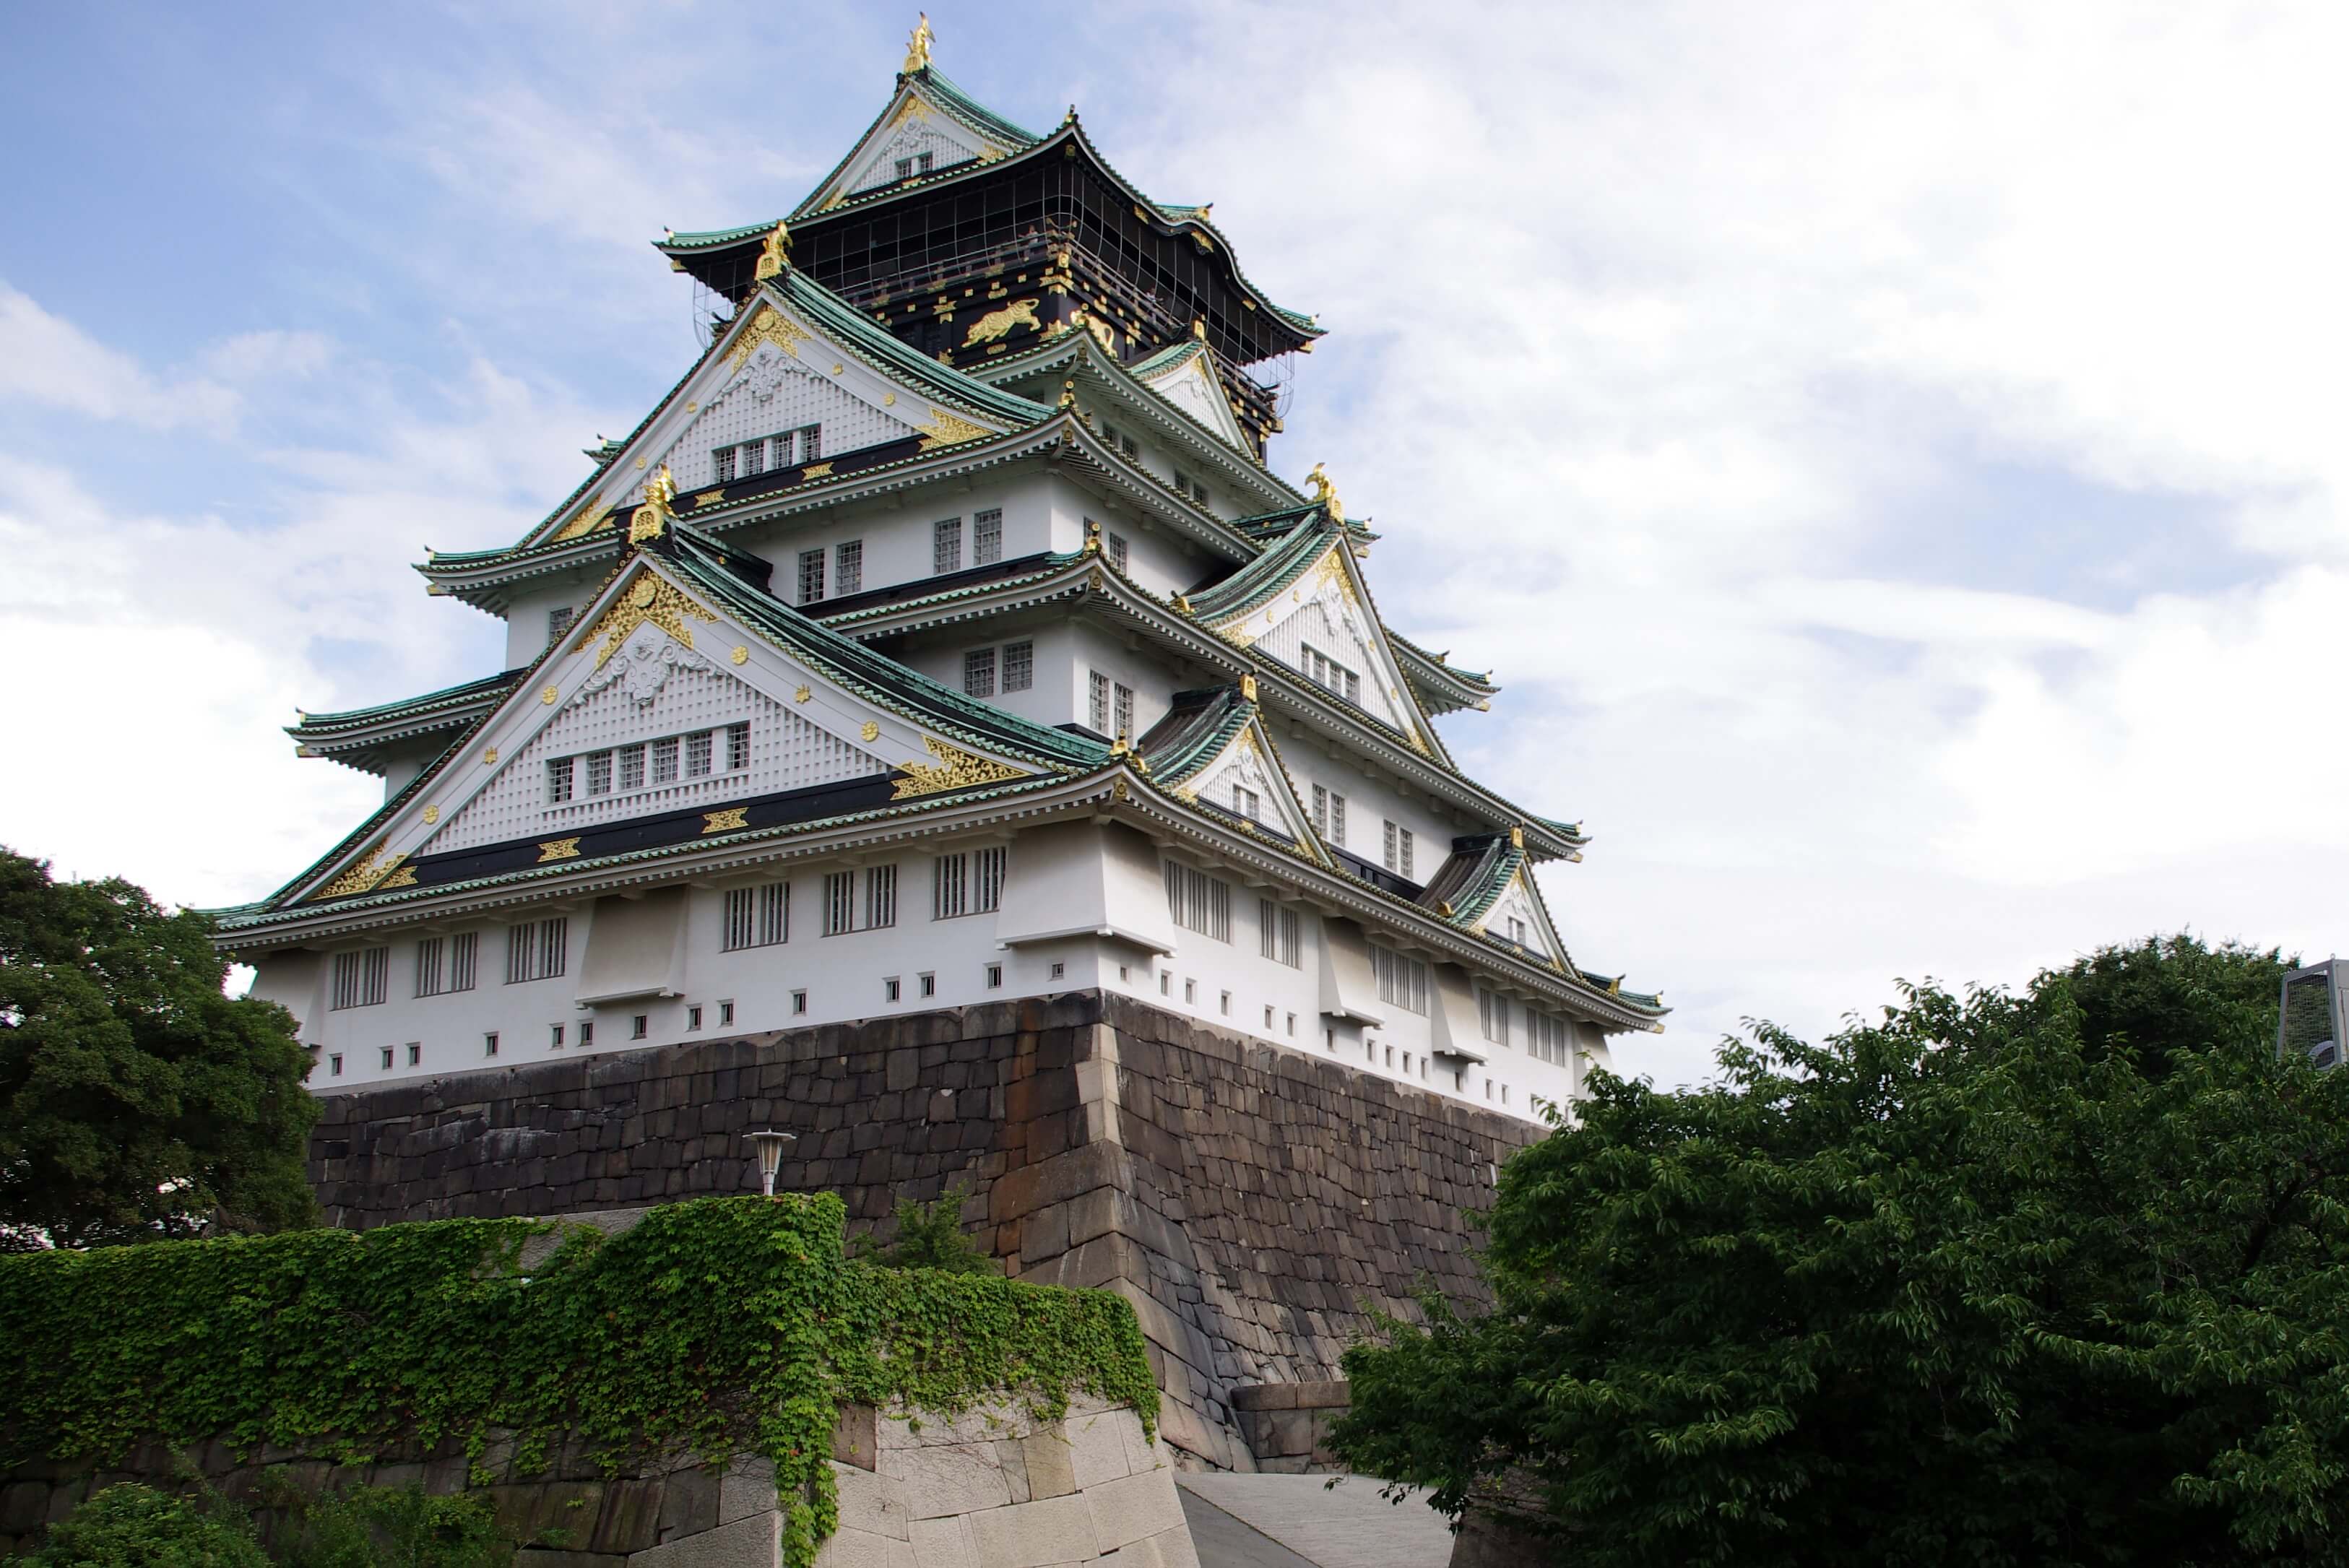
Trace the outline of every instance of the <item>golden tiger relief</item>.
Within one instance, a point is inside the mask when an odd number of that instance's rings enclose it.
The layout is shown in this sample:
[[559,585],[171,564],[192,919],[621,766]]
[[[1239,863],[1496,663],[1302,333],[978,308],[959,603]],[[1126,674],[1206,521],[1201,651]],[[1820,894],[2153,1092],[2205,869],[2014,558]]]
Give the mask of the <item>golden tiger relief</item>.
[[973,324],[962,345],[964,348],[1005,339],[1015,327],[1023,325],[1031,329],[1040,331],[1041,325],[1035,314],[1039,299],[1029,297],[988,313]]

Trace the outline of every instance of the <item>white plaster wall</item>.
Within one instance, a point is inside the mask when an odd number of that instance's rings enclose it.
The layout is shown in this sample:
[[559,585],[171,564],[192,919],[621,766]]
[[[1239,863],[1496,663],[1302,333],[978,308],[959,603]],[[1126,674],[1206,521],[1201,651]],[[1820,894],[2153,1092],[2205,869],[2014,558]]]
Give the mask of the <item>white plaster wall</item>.
[[[1136,741],[1167,713],[1174,686],[1172,671],[1153,655],[1117,638],[1094,624],[1071,622],[1067,629],[1070,705],[1064,713],[1047,722],[1092,725],[1090,672],[1099,670],[1113,683],[1130,686],[1135,693],[1130,738]],[[1113,698],[1111,728],[1114,729]]]
[[797,562],[802,551],[822,547],[827,553],[826,596],[839,596],[833,568],[838,543],[855,539],[864,542],[861,592],[918,582],[935,575],[935,522],[958,517],[963,524],[962,567],[976,566],[972,519],[978,511],[999,508],[1003,513],[1003,561],[1061,547],[1054,544],[1049,482],[1039,475],[976,483],[966,490],[936,490],[911,503],[840,509],[816,519],[798,518],[750,526],[729,535],[729,542],[773,564],[772,591],[787,603],[797,603]]
[[[1261,956],[1258,899],[1268,891],[1232,882],[1232,941],[1175,928],[1172,954],[1088,934],[1013,949],[999,946],[994,914],[931,919],[931,853],[899,854],[896,925],[822,936],[823,874],[844,868],[857,872],[861,909],[863,865],[822,861],[784,872],[792,897],[788,941],[778,945],[721,952],[724,885],[692,885],[688,895],[680,995],[576,1007],[595,913],[592,899],[528,909],[528,918],[568,914],[568,973],[558,978],[504,985],[506,926],[519,915],[407,929],[382,940],[390,949],[387,1003],[331,1012],[322,1006],[332,960],[299,953],[262,959],[256,989],[283,999],[318,995],[302,1036],[321,1047],[310,1087],[322,1092],[472,1070],[499,1069],[566,1055],[844,1021],[1094,987],[1138,998],[1208,1025],[1446,1095],[1530,1116],[1533,1094],[1565,1101],[1574,1088],[1568,1068],[1533,1060],[1518,1017],[1508,1047],[1490,1047],[1488,1067],[1470,1068],[1464,1085],[1429,1059],[1430,1019],[1389,1006],[1384,1022],[1366,1027],[1339,1025],[1319,1014],[1320,919],[1308,905],[1281,900],[1301,914],[1299,967]],[[414,996],[417,937],[479,932],[476,988],[423,998]],[[990,837],[952,846],[957,853],[1003,841]],[[1010,843],[1009,876],[1020,876],[1020,849]],[[580,1024],[593,1020],[593,1045],[580,1046]],[[419,1066],[407,1065],[408,1043],[422,1047]],[[498,1056],[485,1054],[484,1035],[500,1035]],[[900,980],[899,999],[886,999],[888,978]],[[921,994],[922,975],[935,976],[934,995]],[[720,1023],[723,1002],[734,1004],[733,1023]],[[391,1068],[379,1065],[382,1047],[394,1050]],[[332,1075],[329,1057],[340,1053],[344,1071]],[[688,1021],[694,1006],[703,1009],[698,1031]],[[806,992],[806,1011],[794,1011],[797,991]],[[989,984],[988,966],[1000,965],[1000,984]],[[558,1023],[565,1043],[551,1044]]]
[[537,660],[547,645],[548,613],[559,607],[569,607],[575,613],[583,611],[593,595],[595,584],[576,580],[563,580],[542,585],[525,587],[515,593],[506,611],[506,648],[503,669],[518,669]]
[[1339,754],[1307,738],[1276,733],[1275,743],[1309,817],[1313,786],[1317,783],[1347,798],[1347,831],[1344,849],[1375,863],[1383,864],[1383,821],[1391,820],[1415,834],[1413,881],[1424,884],[1450,854],[1452,840],[1463,830],[1432,807],[1423,793],[1409,790],[1384,774],[1375,779],[1366,775],[1356,758]]

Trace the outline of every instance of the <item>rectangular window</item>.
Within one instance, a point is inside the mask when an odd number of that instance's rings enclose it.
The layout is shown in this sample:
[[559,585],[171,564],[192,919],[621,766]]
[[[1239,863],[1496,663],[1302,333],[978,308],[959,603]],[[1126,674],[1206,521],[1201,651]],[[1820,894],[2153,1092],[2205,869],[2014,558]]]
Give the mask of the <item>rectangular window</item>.
[[620,789],[626,790],[641,788],[645,781],[646,747],[640,743],[618,748],[617,754]]
[[841,542],[834,549],[835,591],[838,595],[845,596],[862,591],[862,540]]
[[1121,573],[1127,572],[1130,557],[1129,541],[1121,534],[1112,532],[1106,535],[1106,551],[1111,564]]
[[854,931],[854,881],[853,872],[843,872],[827,874],[824,881],[824,912],[823,934],[828,936]]
[[1123,454],[1127,459],[1138,460],[1140,449],[1138,440],[1131,435],[1121,435],[1119,443]]
[[817,462],[822,451],[821,423],[801,428],[798,432],[799,439],[800,461],[804,464]]
[[988,988],[1000,988],[1003,982],[1003,966],[999,964],[988,964],[985,970],[986,985]]
[[1090,710],[1090,726],[1096,733],[1107,736],[1114,734],[1111,729],[1111,683],[1107,676],[1098,671],[1092,671],[1089,677]]
[[1261,801],[1258,793],[1236,783],[1232,786],[1232,808],[1235,813],[1250,821],[1259,820],[1261,817]]
[[338,953],[334,957],[332,1008],[337,1010],[384,1004],[388,995],[388,946]]
[[752,939],[756,888],[737,888],[725,891],[723,902],[721,951],[738,951],[755,945]]
[[959,518],[937,521],[934,525],[934,573],[942,573],[959,570],[962,562],[962,523]]
[[805,1015],[808,1010],[808,992],[804,989],[795,989],[791,993],[792,1002],[791,1011],[795,1015]]
[[701,731],[685,737],[686,774],[689,777],[708,776],[713,769],[713,748],[714,732]]
[[415,985],[414,995],[419,997],[440,995],[445,988],[444,938],[431,937],[419,940],[416,945]]
[[933,997],[936,994],[936,977],[934,973],[924,973],[917,975],[917,995],[921,997]]
[[475,932],[466,932],[455,934],[450,940],[450,956],[448,989],[452,992],[471,991],[475,987],[479,934]]
[[996,694],[997,654],[995,648],[967,650],[963,663],[963,678],[966,694],[977,697],[991,697]]
[[1230,884],[1191,867],[1171,861],[1164,863],[1164,879],[1171,916],[1177,925],[1229,944],[1231,938]]
[[500,1037],[498,1032],[488,1032],[483,1036],[484,1047],[484,1056],[489,1057],[496,1057],[499,1053]]
[[405,1046],[407,1065],[410,1067],[420,1066],[421,1048],[420,1042],[409,1042]]
[[1346,825],[1346,798],[1318,784],[1312,789],[1314,822],[1317,830],[1330,843],[1341,846],[1345,843]]
[[759,889],[757,937],[760,945],[772,945],[783,944],[788,940],[790,890],[788,882],[772,882]]
[[581,1020],[576,1042],[583,1048],[592,1046],[594,1037],[594,1019]]
[[995,563],[1002,559],[1002,513],[999,508],[977,511],[973,517],[972,559],[975,565]]
[[555,917],[534,923],[523,923],[508,928],[507,984],[515,984],[564,975],[567,966],[567,917]]
[[1195,482],[1192,492],[1194,498],[1202,509],[1211,508],[1211,498],[1204,483]]
[[722,1026],[731,1026],[735,1020],[735,1003],[730,1000],[723,1000],[719,1003],[719,1023]]
[[1428,976],[1425,964],[1373,943],[1369,949],[1381,1000],[1423,1016],[1428,1013]]
[[547,640],[550,646],[564,635],[573,623],[576,613],[575,608],[569,606],[563,606],[549,610],[547,614]]
[[344,1069],[344,1057],[342,1054],[336,1053],[329,1056],[330,1076],[336,1077],[342,1076]]
[[1112,720],[1113,727],[1112,734],[1120,737],[1128,736],[1133,726],[1134,694],[1132,688],[1122,684],[1113,686]]
[[970,912],[969,857],[963,853],[936,856],[933,862],[933,920],[940,920],[959,917]]
[[613,785],[613,753],[605,750],[589,754],[586,758],[586,789],[590,797],[610,794]]
[[737,456],[735,449],[731,446],[715,449],[713,453],[717,482],[721,484],[732,481],[737,475]]
[[824,596],[825,552],[822,548],[800,552],[798,564],[798,603],[803,606],[820,602]]
[[550,1026],[550,1048],[562,1048],[565,1042],[565,1027],[563,1024],[557,1023]]
[[631,1038],[636,1039],[643,1039],[648,1037],[648,1015],[634,1015],[632,1018]]
[[380,1047],[379,1057],[379,1063],[381,1069],[389,1070],[393,1065],[394,1052],[392,1047]]
[[574,758],[552,758],[547,764],[547,793],[550,803],[566,802],[573,798]]
[[898,1002],[901,998],[901,981],[899,977],[892,976],[885,978],[885,1000],[890,1003]]
[[1395,868],[1401,875],[1408,878],[1413,875],[1414,841],[1413,831],[1407,829],[1398,829],[1399,854]]
[[871,928],[893,927],[896,920],[897,868],[894,863],[868,868],[866,873],[866,925]]
[[703,1008],[698,1006],[690,1006],[687,1011],[687,1027],[688,1032],[700,1030],[703,1026]]
[[1005,645],[1001,651],[1000,672],[1001,691],[1008,693],[1030,690],[1033,683],[1033,644],[1023,641]]
[[748,767],[750,760],[750,725],[746,722],[730,725],[727,729],[727,767],[729,771],[738,770]]
[[1282,908],[1270,899],[1259,900],[1260,955],[1293,968],[1301,967],[1300,945],[1300,918],[1295,911]]
[[651,744],[652,764],[652,781],[656,784],[675,782],[678,777],[679,740],[673,737],[655,741]]
[[1008,867],[1008,848],[999,846],[976,851],[973,857],[976,907],[981,913],[999,911]]
[[765,469],[766,442],[762,439],[743,442],[739,449],[739,475],[746,479],[762,473]]
[[1481,1031],[1485,1039],[1505,1047],[1509,1045],[1509,1006],[1505,999],[1481,987],[1476,991]]
[[895,160],[894,164],[895,177],[899,180],[908,179],[912,176],[914,170],[914,160],[910,157]]

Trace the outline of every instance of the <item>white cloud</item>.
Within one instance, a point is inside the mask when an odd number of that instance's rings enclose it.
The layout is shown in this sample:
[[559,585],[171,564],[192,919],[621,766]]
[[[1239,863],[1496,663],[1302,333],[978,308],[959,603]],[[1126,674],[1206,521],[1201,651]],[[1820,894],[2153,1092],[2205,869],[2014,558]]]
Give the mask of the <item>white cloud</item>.
[[0,284],[0,401],[19,400],[102,420],[123,420],[152,428],[190,428],[219,433],[234,426],[241,404],[233,390],[206,377],[160,378],[131,356],[103,344],[5,284]]

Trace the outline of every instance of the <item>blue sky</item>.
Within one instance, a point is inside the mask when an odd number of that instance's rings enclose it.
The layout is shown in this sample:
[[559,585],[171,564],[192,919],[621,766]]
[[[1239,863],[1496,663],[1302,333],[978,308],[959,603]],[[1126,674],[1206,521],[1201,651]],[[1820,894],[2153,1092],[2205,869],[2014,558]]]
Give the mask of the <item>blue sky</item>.
[[[1397,627],[1504,679],[1496,713],[1446,721],[1471,766],[1536,810],[1585,820],[1599,841],[1545,884],[1578,958],[1666,990],[1672,1027],[1619,1058],[1670,1083],[1702,1072],[1714,1037],[1753,1015],[1815,1033],[1890,998],[1893,976],[2013,982],[2096,944],[2180,926],[2326,953],[2339,944],[2349,848],[2329,706],[2349,613],[2341,390],[2349,242],[2325,192],[2347,125],[2329,69],[2348,41],[2334,6],[1795,5],[1303,6],[936,7],[939,66],[1005,115],[1041,128],[1074,101],[1109,157],[1162,201],[1211,201],[1253,277],[1332,330],[1295,372],[1280,471],[1328,462],[1350,506],[1383,528],[1371,580]],[[422,594],[409,562],[512,538],[576,483],[592,437],[626,430],[697,349],[690,291],[645,243],[659,232],[771,218],[820,178],[885,98],[912,12],[687,5],[6,7],[13,87],[0,107],[11,197],[0,240],[0,620],[18,650],[11,717],[40,740],[0,776],[0,841],[197,904],[272,888],[367,809],[373,780],[292,755],[275,725],[462,679],[498,664],[493,623]]]

